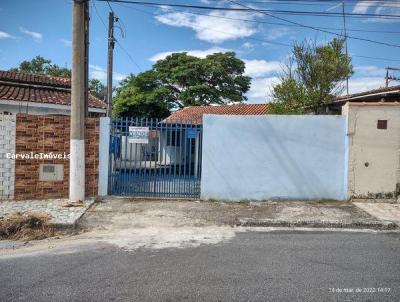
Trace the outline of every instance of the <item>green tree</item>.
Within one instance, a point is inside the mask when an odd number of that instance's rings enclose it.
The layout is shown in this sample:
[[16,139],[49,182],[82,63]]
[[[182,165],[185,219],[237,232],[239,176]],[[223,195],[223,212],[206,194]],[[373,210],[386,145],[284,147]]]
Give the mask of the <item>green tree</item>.
[[29,73],[41,75],[47,75],[63,77],[71,77],[71,70],[67,68],[64,68],[52,63],[52,61],[44,58],[39,55],[29,61],[26,60],[20,63],[19,67],[10,69],[10,71],[13,71]]
[[311,111],[317,114],[321,113],[321,105],[332,100],[344,90],[343,82],[352,75],[353,69],[350,56],[346,55],[344,50],[345,42],[343,39],[334,39],[327,44],[319,46],[307,40],[301,43],[297,43],[293,48],[292,55],[282,72],[280,83],[274,86],[272,94],[273,100],[269,106],[269,113],[282,114],[300,114]]
[[91,93],[92,94],[98,98],[102,100],[106,97],[107,93],[107,88],[100,80],[93,78],[91,79],[89,79],[88,83],[89,89]]
[[202,59],[182,53],[174,53],[162,60],[157,61],[150,70],[141,73],[137,75],[131,75],[121,82],[121,86],[116,89],[116,96],[114,100],[114,112],[119,115],[135,115],[161,118],[169,115],[172,109],[178,109],[188,106],[194,106],[214,104],[222,104],[232,102],[243,102],[246,98],[245,93],[250,89],[250,77],[244,76],[245,63],[236,57],[234,52],[212,54]]

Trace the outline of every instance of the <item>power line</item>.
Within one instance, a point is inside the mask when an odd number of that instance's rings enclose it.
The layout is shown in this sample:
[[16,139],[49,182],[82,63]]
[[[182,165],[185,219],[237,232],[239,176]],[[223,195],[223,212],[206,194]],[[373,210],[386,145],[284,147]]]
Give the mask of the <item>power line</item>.
[[108,0],[107,3],[112,13],[114,13],[113,8],[112,8],[110,3],[109,2]]
[[[271,6],[273,7],[277,5],[292,6],[307,6],[312,7],[331,6],[338,7],[341,5],[339,0],[335,1],[305,1],[307,0],[301,1],[290,1],[292,0],[284,1],[274,1],[268,0],[264,1],[250,0],[241,0],[242,3],[250,4],[265,5]],[[381,1],[379,2],[375,0],[365,3],[361,1],[356,1],[354,2],[346,0],[344,4],[347,7],[355,6],[369,8],[369,7],[374,8],[378,7],[393,8],[398,8],[400,7],[398,2],[390,3],[392,2],[385,2]],[[207,0],[209,1],[218,2],[222,0]]]
[[[398,0],[346,0],[346,2],[351,3],[378,3],[383,4],[390,3],[397,4],[398,2]],[[342,1],[338,0],[285,0],[286,2],[301,3],[305,2],[318,3],[339,3]],[[268,3],[266,2],[270,1],[272,0],[267,0],[263,1],[259,0],[257,1]],[[252,0],[251,1],[243,0],[243,2],[251,2]],[[217,1],[219,0],[215,0],[213,1]]]
[[[124,51],[127,56],[138,69],[140,71],[142,71],[142,69],[140,66],[133,58],[129,53],[116,38],[115,41],[120,48]],[[104,26],[107,32],[108,29],[104,21],[99,13],[95,4],[95,1],[93,1],[93,6],[95,10],[97,16],[100,20],[101,22]],[[106,1],[110,7],[110,10],[113,12],[112,8],[109,2],[110,1]]]
[[374,57],[359,55],[354,55],[354,54],[350,56],[355,57],[357,57],[370,59],[381,60],[387,61],[400,62],[400,59],[383,58],[381,57]]
[[[270,40],[257,38],[251,37],[246,37],[246,39],[248,39],[263,42],[271,44],[277,44],[275,45],[286,46],[291,47],[292,45],[286,43],[278,42]],[[155,16],[161,16],[161,15],[149,12],[134,8],[130,7],[127,7],[148,15]],[[217,32],[228,34],[234,34],[231,32],[229,32],[217,30],[213,28],[203,26],[203,27],[200,28],[211,30]],[[125,6],[121,4],[117,4],[125,7],[127,6]]]
[[100,15],[98,10],[95,4],[95,1],[93,1],[93,6],[95,10],[96,14],[102,23],[106,31],[107,31],[107,27],[104,21]]
[[[170,9],[177,10],[184,12],[188,14],[203,16],[214,18],[231,20],[247,22],[251,23],[264,24],[275,25],[287,27],[303,27],[303,26],[292,24],[273,22],[246,19],[229,17],[225,16],[218,16],[207,14],[200,13],[196,12],[188,12],[186,11],[182,8],[172,8]],[[347,31],[362,32],[386,33],[395,34],[400,34],[400,31],[391,31],[373,30],[351,29],[347,29]],[[326,27],[318,27],[318,29],[322,29],[342,31],[342,29],[340,28]],[[116,3],[117,5],[140,11],[139,9],[119,3]],[[152,7],[156,8],[159,6],[153,6]]]
[[[264,11],[261,11],[232,0],[227,0],[230,2],[236,5],[238,5],[249,9],[255,12],[261,13],[263,14],[279,20],[283,21],[303,27],[330,34],[338,36],[343,37],[343,35],[331,31],[320,29],[316,27],[307,25],[294,21],[290,20],[277,16],[271,14]],[[377,44],[400,48],[400,45],[388,43],[386,42],[377,41],[348,35],[347,38],[358,40],[365,41]]]
[[[345,9],[344,0],[342,3],[343,22],[343,27],[345,43],[345,54],[347,58],[348,56],[348,48],[347,37],[346,24],[346,20]],[[348,95],[349,93],[349,76],[347,76],[346,81],[346,89]]]
[[[280,45],[289,47],[293,45],[263,39],[261,39],[250,37],[246,37],[247,40],[253,40],[267,43],[272,44]],[[389,61],[400,61],[400,60],[396,59],[377,57],[363,56],[361,55],[351,54],[352,57],[356,57],[372,59],[376,60]],[[131,9],[148,15],[155,16],[161,16],[161,14],[157,14],[143,10],[133,7],[124,5],[124,4],[117,3],[117,5]],[[189,14],[193,14],[197,15],[197,13],[188,12]],[[204,14],[200,14],[200,15],[209,16],[209,15]],[[215,29],[213,28],[207,28],[215,31]],[[242,20],[240,19],[234,19],[233,17],[233,20]],[[178,8],[174,8],[175,11]],[[217,18],[219,18],[216,16],[212,16]],[[226,33],[228,32],[224,32],[222,33]]]
[[121,48],[132,62],[133,62],[140,72],[142,72],[142,68],[140,66],[132,57],[129,53],[122,45],[117,39],[116,41],[117,45]]
[[[293,5],[302,6],[304,5],[309,6],[332,5],[336,4],[340,4],[341,0],[333,0],[321,1],[309,0],[311,1],[303,0],[296,1],[292,0],[278,1],[265,0],[267,1],[257,0],[241,0],[241,2],[246,3],[262,4],[275,5]],[[347,0],[345,4],[347,6],[355,5],[360,6],[376,7],[377,6],[383,5],[386,7],[398,7],[398,2],[394,1],[379,1],[373,0],[369,1]],[[208,1],[218,2],[221,0],[209,0]]]
[[[235,1],[227,0],[236,5],[244,7],[247,11],[251,11],[261,13],[270,17],[283,21],[287,22],[293,25],[318,31],[338,36],[343,38],[343,34],[330,31],[320,28],[308,25],[302,24],[301,23],[277,16],[276,16],[265,11],[253,8],[240,3]],[[167,4],[163,4],[151,2],[132,1],[120,0],[109,0],[116,3],[122,3],[141,4],[146,3],[145,5],[153,6],[157,7],[162,6],[181,7],[192,7],[187,5]],[[400,48],[400,45],[369,39],[358,37],[348,35],[347,38],[357,40],[383,45],[387,46]],[[106,1],[104,0],[96,0],[99,1]],[[206,7],[209,9],[211,7]],[[197,7],[199,6],[192,6]]]
[[[172,7],[190,8],[197,9],[213,10],[232,11],[247,12],[256,10],[261,13],[272,13],[279,14],[300,15],[323,16],[334,17],[342,17],[342,13],[328,12],[302,11],[296,10],[284,10],[262,9],[255,9],[239,3],[235,2],[237,6],[238,5],[244,8],[221,7],[209,6],[195,5],[191,5],[171,3],[152,2],[142,1],[118,0],[96,0],[101,2],[108,1],[119,3],[124,3],[142,5],[151,5],[163,7],[163,6]],[[361,17],[391,19],[399,19],[400,15],[381,14],[361,13],[348,13],[346,17]]]
[[[227,0],[236,5],[242,6],[247,11],[251,11],[261,13],[276,19],[287,22],[291,24],[310,29],[330,34],[341,37],[344,35],[334,32],[330,31],[316,27],[308,25],[302,24],[301,23],[277,16],[274,15],[263,10],[255,9],[235,1]],[[125,3],[147,5],[160,7],[159,6],[183,7],[187,8],[188,7],[195,7],[193,8],[204,7],[205,6],[194,6],[163,3],[163,4],[151,2],[134,1],[120,0],[109,0],[116,3]],[[369,39],[358,37],[348,35],[347,37],[351,39],[363,41],[393,47],[400,48],[400,45]],[[107,0],[96,0],[99,1],[109,1]],[[225,9],[230,10],[230,8],[222,8]],[[209,9],[212,7],[207,7],[205,8]]]

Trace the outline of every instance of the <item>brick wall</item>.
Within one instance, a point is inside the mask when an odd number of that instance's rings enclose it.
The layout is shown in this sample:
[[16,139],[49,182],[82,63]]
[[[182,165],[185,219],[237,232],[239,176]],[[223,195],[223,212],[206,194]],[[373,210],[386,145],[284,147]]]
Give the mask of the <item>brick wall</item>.
[[15,134],[16,130],[15,115],[5,115],[0,112],[0,200],[9,199],[14,199],[14,188],[15,176],[14,178],[15,169],[14,162],[11,158],[7,158],[7,153],[15,154]]
[[[38,199],[68,197],[69,191],[69,160],[59,159],[15,159],[15,199],[19,200],[30,199]],[[36,154],[42,153],[69,154],[70,117],[66,116],[45,116],[18,114],[16,125],[16,154],[28,154],[32,152]],[[87,118],[85,128],[85,134],[86,142],[85,146],[86,160],[86,196],[97,196],[98,162],[99,118]],[[40,164],[64,164],[64,176],[62,181],[39,181],[39,172]]]

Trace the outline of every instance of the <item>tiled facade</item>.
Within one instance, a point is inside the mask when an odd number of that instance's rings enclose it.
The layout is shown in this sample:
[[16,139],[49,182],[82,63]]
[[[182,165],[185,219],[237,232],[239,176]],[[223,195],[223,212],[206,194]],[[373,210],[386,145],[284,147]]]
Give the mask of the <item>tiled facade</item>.
[[10,158],[7,158],[7,153],[15,153],[15,143],[16,123],[16,119],[15,115],[6,115],[0,114],[0,200],[9,199],[14,199],[15,169],[14,161]]
[[[69,159],[19,159],[15,159],[15,192],[14,196],[15,200],[58,198],[68,197],[69,191]],[[70,118],[66,116],[38,116],[34,115],[18,114],[16,120],[16,154],[51,154],[69,154],[70,128]],[[93,196],[97,195],[98,162],[99,120],[96,118],[88,118],[86,122],[85,129],[86,145],[85,143],[86,163],[86,196]],[[39,181],[39,172],[40,164],[64,164],[63,181]]]

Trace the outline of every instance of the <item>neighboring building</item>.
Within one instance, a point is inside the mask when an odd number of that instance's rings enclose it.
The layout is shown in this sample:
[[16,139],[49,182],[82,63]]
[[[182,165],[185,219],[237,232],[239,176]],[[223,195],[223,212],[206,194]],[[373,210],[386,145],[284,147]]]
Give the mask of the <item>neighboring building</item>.
[[[8,114],[25,113],[36,115],[70,115],[71,93],[71,82],[69,78],[56,77],[44,75],[36,75],[32,74],[6,71],[0,71],[0,113]],[[88,107],[89,116],[103,116],[106,112],[106,103],[89,94]]]
[[267,114],[268,110],[268,104],[237,104],[233,105],[228,105],[206,106],[192,106],[186,107],[172,114],[161,122],[170,124],[175,123],[185,123],[187,122],[194,125],[202,125],[203,114],[228,115],[263,115]]
[[380,88],[358,93],[347,95],[337,97],[333,102],[327,103],[323,105],[325,108],[325,112],[331,114],[341,114],[342,110],[342,106],[348,102],[374,102],[372,103],[379,102],[400,102],[400,85],[396,85],[398,86],[384,87]]
[[350,198],[392,198],[399,197],[400,193],[400,102],[347,102],[343,107],[343,115],[348,116],[349,155],[348,166],[348,192]]

